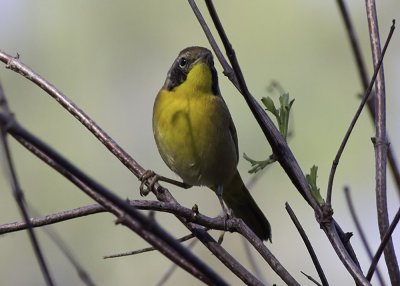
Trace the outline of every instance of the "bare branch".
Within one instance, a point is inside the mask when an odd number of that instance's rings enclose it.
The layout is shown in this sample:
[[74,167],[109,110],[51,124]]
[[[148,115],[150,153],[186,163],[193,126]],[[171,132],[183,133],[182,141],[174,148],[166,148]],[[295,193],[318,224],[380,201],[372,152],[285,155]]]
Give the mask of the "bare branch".
[[[379,71],[376,81],[375,88],[375,126],[376,132],[374,142],[375,153],[376,185],[376,197],[378,221],[381,238],[383,237],[389,226],[389,219],[387,205],[386,183],[387,149],[388,144],[386,134],[386,97],[385,90],[384,71],[382,67]],[[374,66],[378,66],[379,59],[381,58],[381,49],[378,23],[375,4],[375,0],[366,0],[366,8],[373,62]],[[392,285],[400,285],[400,272],[392,240],[390,238],[384,252],[390,278]],[[393,20],[391,31],[395,29],[395,21]]]
[[18,206],[20,212],[24,221],[27,225],[28,233],[29,238],[33,248],[36,258],[38,261],[42,274],[47,285],[54,285],[53,279],[50,272],[49,268],[46,262],[37,237],[29,220],[29,216],[23,191],[20,186],[14,166],[11,154],[6,136],[11,123],[13,119],[13,115],[9,109],[7,101],[1,84],[0,85],[0,109],[8,118],[9,122],[0,122],[0,142],[5,159],[4,161],[7,172],[9,179],[14,198]]
[[[56,213],[46,215],[41,217],[31,218],[30,223],[34,228],[52,224],[65,221],[72,219],[81,217],[101,212],[105,212],[104,207],[98,204],[94,204],[86,206],[77,208]],[[27,229],[27,224],[24,222],[14,222],[0,225],[0,235],[7,233],[14,232]]]
[[329,285],[323,270],[320,264],[317,256],[303,228],[297,218],[295,214],[289,204],[286,202],[285,206],[287,211],[289,215],[296,227],[300,235],[303,240],[310,255],[314,265],[321,280],[323,286],[325,286]]
[[350,136],[357,121],[370,95],[376,79],[378,75],[380,67],[381,67],[385,53],[394,31],[394,26],[392,26],[381,55],[377,64],[375,70],[368,87],[356,112],[344,137],[339,148],[332,165],[329,177],[327,192],[327,196],[326,200],[327,204],[331,204],[332,190],[333,186],[333,182],[336,170],[337,167],[342,154]]
[[[76,271],[79,278],[84,285],[90,286],[94,286],[96,285],[91,277],[89,273],[81,264],[72,252],[64,240],[59,234],[49,227],[45,227],[41,229],[53,242],[65,256],[68,261],[69,261]],[[31,205],[29,207],[30,212],[36,216],[38,216],[37,212],[33,209]]]
[[[166,256],[190,273],[199,279],[207,283],[217,283],[227,284],[217,274],[181,245],[172,237],[168,234],[154,221],[150,220],[141,214],[127,203],[99,184],[90,178],[47,145],[24,129],[15,121],[9,127],[8,132],[25,147],[45,162],[64,176],[88,195],[117,217],[119,222],[134,231],[151,244],[156,247]],[[0,115],[0,123],[5,119]]]
[[[176,270],[177,268],[176,264],[172,264],[170,267],[161,278],[157,284],[156,285],[156,286],[160,286],[165,285],[165,284],[172,275]],[[194,240],[189,243],[188,248],[192,249],[198,241],[199,240]]]
[[[351,196],[349,187],[345,186],[344,191],[346,199],[351,215],[361,239],[362,243],[363,244],[366,251],[372,262],[373,258],[373,254],[371,249],[367,241],[366,235],[365,234],[361,226],[361,224],[357,216]],[[377,270],[377,274],[378,280],[381,285],[385,285],[383,278],[378,268]]]
[[[343,0],[337,0],[338,5],[345,24],[346,30],[348,34],[352,49],[353,53],[359,73],[361,83],[364,90],[366,90],[368,86],[369,79],[367,69],[365,63],[363,59],[361,50],[357,36],[347,9]],[[400,169],[397,162],[391,145],[387,147],[388,162],[393,176],[397,187],[398,194],[400,195]],[[368,109],[372,119],[375,121],[375,100],[368,100],[367,103]],[[389,136],[387,136],[389,143],[390,141]],[[374,96],[374,92],[373,91],[372,99]]]
[[366,276],[368,280],[372,280],[371,279],[381,256],[389,240],[390,240],[393,233],[400,219],[400,207],[394,218],[387,231],[383,237],[381,242],[375,255],[371,263],[371,265]]
[[311,276],[302,271],[300,272],[305,276],[316,285],[319,286],[321,286],[321,284]]
[[[130,251],[122,253],[115,254],[103,256],[103,259],[117,258],[126,256],[130,256],[153,251],[157,250],[156,248],[152,247],[146,247],[148,248],[143,248],[138,250]],[[177,239],[177,241],[182,242],[186,241],[195,237],[193,234],[190,234]]]

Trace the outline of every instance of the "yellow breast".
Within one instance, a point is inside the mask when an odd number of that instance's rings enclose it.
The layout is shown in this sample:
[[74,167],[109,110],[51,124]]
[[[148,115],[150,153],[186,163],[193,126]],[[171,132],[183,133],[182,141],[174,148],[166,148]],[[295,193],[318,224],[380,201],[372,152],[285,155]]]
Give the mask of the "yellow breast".
[[231,179],[235,172],[238,159],[235,143],[230,127],[233,124],[228,110],[221,96],[213,94],[211,90],[211,75],[208,68],[199,63],[189,74],[185,82],[171,91],[161,90],[156,99],[153,112],[153,130],[156,142],[161,155],[166,164],[187,183],[193,185],[204,185],[212,187],[222,184]]

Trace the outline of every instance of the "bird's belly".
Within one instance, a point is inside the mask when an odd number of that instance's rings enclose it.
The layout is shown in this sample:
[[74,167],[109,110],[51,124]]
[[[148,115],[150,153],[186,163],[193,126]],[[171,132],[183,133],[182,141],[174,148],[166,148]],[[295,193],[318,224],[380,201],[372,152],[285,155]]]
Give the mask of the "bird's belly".
[[193,185],[205,185],[211,187],[215,187],[221,185],[230,180],[236,171],[237,157],[235,144],[230,133],[228,120],[217,118],[213,114],[217,115],[216,110],[211,110],[216,106],[205,106],[194,105],[187,108],[167,109],[159,114],[158,123],[154,130],[157,144],[161,155],[168,166],[183,179],[185,183]]

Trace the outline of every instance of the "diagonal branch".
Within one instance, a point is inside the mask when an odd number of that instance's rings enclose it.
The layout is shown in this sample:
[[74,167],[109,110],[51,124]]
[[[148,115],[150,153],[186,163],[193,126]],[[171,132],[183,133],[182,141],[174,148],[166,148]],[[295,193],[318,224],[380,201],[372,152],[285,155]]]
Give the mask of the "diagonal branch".
[[[50,286],[54,284],[49,268],[46,262],[37,237],[29,220],[29,216],[24,195],[19,183],[12,159],[11,153],[6,136],[9,126],[10,125],[6,122],[0,124],[0,143],[3,152],[5,156],[5,167],[8,172],[8,174],[14,198],[18,206],[25,223],[27,224],[28,234],[31,243],[37,260],[39,264],[42,274],[45,280],[46,284]],[[10,110],[1,84],[0,85],[0,111],[4,113],[8,117],[10,121],[9,122],[13,120],[13,116]]]
[[[366,235],[363,230],[361,226],[361,224],[356,213],[352,198],[351,197],[350,191],[349,187],[345,186],[344,189],[345,196],[347,204],[351,214],[351,216],[353,220],[357,230],[359,234],[363,245],[367,253],[371,260],[372,262],[373,258],[373,254],[371,249],[368,243]],[[377,271],[377,277],[381,285],[385,285],[383,278],[378,268]],[[368,275],[366,278],[368,279]]]
[[[47,145],[23,128],[14,120],[9,126],[8,132],[25,147],[47,164],[56,170],[83,191],[89,196],[118,218],[118,222],[126,226],[135,232],[156,248],[163,254],[174,262],[197,278],[207,283],[227,285],[225,281],[205,264],[180,244],[171,236],[167,233],[154,221],[149,219],[130,206],[127,202],[121,199],[101,185],[94,181]],[[0,115],[0,123],[4,123],[5,118]]]
[[314,265],[321,280],[323,286],[325,286],[329,285],[329,284],[322,268],[320,264],[317,256],[303,228],[297,218],[295,214],[289,204],[286,201],[285,206],[287,211],[289,215],[296,227],[299,233],[302,238],[305,245],[310,255]]
[[371,279],[376,268],[380,258],[389,240],[390,240],[394,230],[399,222],[400,218],[400,210],[399,208],[394,218],[387,231],[383,237],[381,242],[375,255],[371,263],[371,265],[366,276],[368,280],[372,280]]
[[358,108],[354,116],[344,137],[339,148],[332,165],[329,177],[327,193],[327,199],[326,197],[327,204],[331,204],[332,190],[333,186],[333,182],[335,174],[339,161],[347,143],[361,113],[372,91],[374,84],[377,79],[383,60],[385,54],[388,46],[392,37],[394,30],[394,25],[392,25],[387,39],[383,50],[375,69],[374,73],[366,90]]

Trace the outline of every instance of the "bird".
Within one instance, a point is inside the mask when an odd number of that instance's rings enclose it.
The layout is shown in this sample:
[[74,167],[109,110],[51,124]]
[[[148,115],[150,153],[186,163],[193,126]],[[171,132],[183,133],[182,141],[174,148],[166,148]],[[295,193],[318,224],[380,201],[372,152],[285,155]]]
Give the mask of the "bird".
[[241,218],[248,227],[263,241],[271,240],[271,227],[267,219],[245,186],[237,169],[239,159],[238,140],[237,133],[231,115],[219,89],[218,78],[211,51],[204,47],[194,46],[183,49],[173,63],[168,73],[165,81],[154,102],[152,124],[155,141],[159,152],[163,160],[169,168],[181,178],[185,184],[192,186],[206,186],[216,193],[224,210],[225,210],[223,201],[235,217]]

